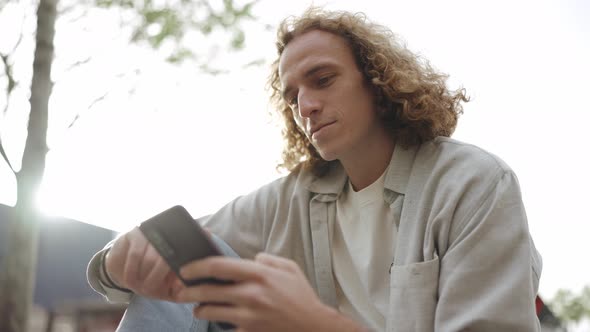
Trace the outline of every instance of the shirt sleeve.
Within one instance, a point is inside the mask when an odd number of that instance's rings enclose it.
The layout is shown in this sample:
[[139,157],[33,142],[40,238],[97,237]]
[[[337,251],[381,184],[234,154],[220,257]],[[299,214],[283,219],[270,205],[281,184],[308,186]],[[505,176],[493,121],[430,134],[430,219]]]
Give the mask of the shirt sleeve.
[[[197,219],[196,222],[202,223],[214,234],[220,237],[239,253],[241,257],[250,258],[262,250],[263,246],[262,224],[264,220],[262,211],[266,208],[270,200],[267,191],[272,189],[263,188],[246,196],[238,197],[214,214]],[[101,277],[101,268],[103,253],[108,250],[114,241],[113,240],[91,258],[87,268],[87,281],[94,290],[105,297],[111,303],[129,303],[134,293],[108,287],[109,283],[105,282],[106,278]]]
[[218,236],[224,241],[242,258],[253,259],[259,252],[264,251],[268,236],[270,225],[277,220],[277,214],[280,212],[284,213],[288,211],[293,189],[291,188],[293,181],[286,183],[287,179],[281,178],[270,183],[246,195],[238,197],[210,216],[198,220],[214,234]]
[[129,303],[134,293],[122,291],[114,288],[108,287],[101,279],[101,267],[103,255],[103,252],[109,249],[112,244],[112,242],[93,256],[88,265],[87,270],[87,278],[90,285],[95,291],[104,296],[106,300],[112,303]]
[[[214,234],[218,236],[224,241],[243,258],[253,258],[258,252],[263,251],[265,234],[263,225],[273,218],[276,210],[276,196],[287,190],[281,184],[283,180],[277,180],[246,195],[236,198],[214,214],[197,219],[196,222],[203,224]],[[102,250],[95,254],[89,263],[87,270],[87,278],[90,285],[94,290],[104,296],[109,302],[118,303],[129,303],[134,293],[108,287],[109,283],[101,279],[101,273],[102,253],[112,245],[114,239]]]
[[459,220],[454,220],[450,232],[450,246],[441,261],[438,292],[439,297],[435,317],[435,331],[540,331],[539,321],[536,315],[534,301],[538,288],[541,269],[541,259],[533,244],[528,228],[526,215],[522,201],[518,181],[512,171],[505,171],[499,178],[482,196],[481,204]]

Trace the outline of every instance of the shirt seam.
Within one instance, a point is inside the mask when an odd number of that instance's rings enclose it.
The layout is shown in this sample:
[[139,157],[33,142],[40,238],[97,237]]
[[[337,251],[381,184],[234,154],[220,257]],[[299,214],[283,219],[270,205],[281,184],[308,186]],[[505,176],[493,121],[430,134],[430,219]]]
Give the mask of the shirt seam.
[[455,230],[451,235],[453,239],[457,239],[458,235],[464,228],[468,221],[472,219],[478,210],[479,211],[484,204],[489,198],[494,191],[498,186],[503,177],[511,172],[502,169],[504,168],[499,168],[495,175],[490,179],[489,184],[487,184],[488,188],[484,195],[482,197],[481,201],[465,214],[465,217],[457,224],[457,228]]

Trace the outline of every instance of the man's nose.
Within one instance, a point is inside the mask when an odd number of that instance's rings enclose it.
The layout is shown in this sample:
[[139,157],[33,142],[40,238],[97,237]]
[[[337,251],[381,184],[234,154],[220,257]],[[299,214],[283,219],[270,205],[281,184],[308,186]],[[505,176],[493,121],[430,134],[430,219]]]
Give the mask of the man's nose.
[[319,99],[310,92],[300,91],[298,98],[299,114],[300,118],[308,118],[312,116],[312,114],[319,112],[321,109],[321,103]]

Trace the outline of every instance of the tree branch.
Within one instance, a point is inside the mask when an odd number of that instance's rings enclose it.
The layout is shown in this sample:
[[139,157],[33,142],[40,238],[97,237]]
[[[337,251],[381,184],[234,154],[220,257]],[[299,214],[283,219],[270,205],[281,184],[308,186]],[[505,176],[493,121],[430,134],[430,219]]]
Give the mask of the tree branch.
[[16,172],[10,162],[7,156],[3,147],[2,141],[0,136],[0,154],[8,165],[14,174],[16,174]]
[[[94,105],[103,100],[108,96],[109,92],[105,92],[104,94],[92,101],[90,105],[87,108],[87,110],[90,110]],[[78,113],[74,118],[70,124],[69,123],[68,129],[72,128],[76,122],[77,122],[80,117],[80,113]]]
[[7,113],[9,106],[9,99],[12,92],[17,85],[17,84],[12,73],[12,67],[8,58],[15,53],[18,47],[21,43],[23,38],[23,34],[24,16],[21,21],[21,25],[18,39],[12,49],[12,50],[5,54],[0,53],[0,57],[2,60],[4,67],[4,73],[7,77],[8,82],[6,92],[6,103],[3,110],[3,114]]
[[[105,92],[100,96],[94,99],[89,105],[86,109],[86,111],[87,111],[91,110],[94,106],[105,99],[111,92],[110,90]],[[141,72],[139,68],[137,68],[130,72],[132,73],[127,72],[127,73],[123,72],[116,75],[115,74],[115,78],[121,78],[127,75],[133,75],[133,74],[137,75]],[[67,129],[68,129],[72,128],[79,119],[81,117],[81,113],[77,113],[72,122],[68,125]],[[130,88],[132,89],[128,90],[129,95],[133,95],[134,93],[134,89],[136,88]]]
[[75,2],[74,4],[67,6],[64,7],[59,11],[59,15],[60,19],[66,19],[67,15],[71,15],[72,13],[76,14],[75,12],[76,10],[80,10],[80,7],[82,7],[81,12],[75,16],[71,17],[72,18],[67,18],[68,23],[73,23],[78,21],[87,16],[87,15],[89,11],[89,5],[87,1],[84,1],[84,3]]
[[20,30],[19,37],[13,48],[7,55],[15,54],[16,50],[22,41],[23,37],[23,27],[25,18],[23,17],[22,21],[21,22],[21,26]]
[[[12,67],[10,63],[9,57],[14,54],[21,43],[23,38],[24,17],[22,18],[20,29],[19,36],[17,40],[12,49],[7,54],[0,53],[0,58],[4,66],[4,74],[7,78],[6,99],[6,103],[3,109],[2,114],[6,114],[9,108],[10,100],[10,95],[17,85],[12,72]],[[0,134],[0,154],[11,170],[15,175],[17,174],[12,165],[6,153],[2,141]],[[1,5],[3,5],[7,2],[0,2]]]
[[87,63],[91,60],[91,57],[87,57],[86,59],[78,61],[68,66],[69,67],[64,70],[67,72],[68,72],[73,69]]
[[12,68],[9,62],[9,54],[4,54],[0,53],[0,57],[4,66],[4,75],[6,75],[8,83],[7,85],[6,94],[6,103],[3,110],[3,114],[4,114],[8,111],[9,101],[10,96],[13,90],[16,86],[17,85],[12,73]]

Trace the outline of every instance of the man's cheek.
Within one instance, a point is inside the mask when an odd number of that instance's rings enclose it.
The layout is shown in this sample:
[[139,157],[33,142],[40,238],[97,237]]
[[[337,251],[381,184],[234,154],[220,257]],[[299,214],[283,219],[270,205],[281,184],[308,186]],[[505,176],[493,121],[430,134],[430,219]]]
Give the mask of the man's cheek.
[[297,126],[305,135],[309,140],[309,138],[308,134],[305,129],[305,124],[304,124],[302,119],[299,116],[293,115],[293,118]]

